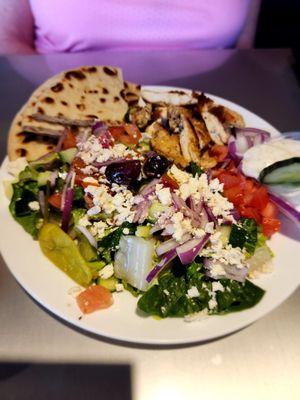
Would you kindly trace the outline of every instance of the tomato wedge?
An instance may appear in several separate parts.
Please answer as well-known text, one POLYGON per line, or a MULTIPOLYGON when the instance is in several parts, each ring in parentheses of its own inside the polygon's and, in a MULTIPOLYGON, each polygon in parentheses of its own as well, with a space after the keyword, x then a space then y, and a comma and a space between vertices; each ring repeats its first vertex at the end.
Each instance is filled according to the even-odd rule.
POLYGON ((278 213, 278 209, 275 204, 270 201, 269 201, 266 206, 261 212, 262 216, 268 218, 276 218, 278 213))
POLYGON ((274 218, 270 218, 264 217, 263 216, 262 221, 263 234, 269 237, 274 233, 280 230, 281 224, 281 223, 278 219, 274 218))
POLYGON ((62 198, 62 194, 58 192, 59 193, 55 193, 50 196, 49 195, 48 202, 49 204, 58 209, 62 208, 61 207, 62 198))
POLYGON ((67 132, 62 144, 62 149, 65 150, 67 149, 76 147, 77 142, 76 141, 76 136, 69 130, 67 130, 67 132))
POLYGON ((113 297, 110 291, 104 287, 100 285, 94 285, 89 287, 78 295, 76 299, 78 305, 83 314, 88 314, 98 310, 103 309, 110 307, 113 303, 113 297))
POLYGON ((179 188, 179 184, 173 179, 168 175, 167 174, 163 174, 161 178, 162 183, 165 187, 169 187, 169 188, 174 190, 179 188))
POLYGON ((276 218, 278 210, 275 204, 271 202, 268 194, 267 189, 251 178, 247 178, 239 172, 231 162, 227 168, 214 171, 213 176, 218 178, 220 182, 224 184, 224 190, 223 192, 230 202, 232 202, 239 213, 242 217, 254 219, 257 223, 262 225, 264 234, 269 237, 280 229, 280 221, 276 218))
POLYGON ((113 126, 109 127, 109 131, 115 140, 129 146, 135 145, 138 143, 142 136, 139 130, 136 125, 132 124, 125 124, 121 125, 113 126))

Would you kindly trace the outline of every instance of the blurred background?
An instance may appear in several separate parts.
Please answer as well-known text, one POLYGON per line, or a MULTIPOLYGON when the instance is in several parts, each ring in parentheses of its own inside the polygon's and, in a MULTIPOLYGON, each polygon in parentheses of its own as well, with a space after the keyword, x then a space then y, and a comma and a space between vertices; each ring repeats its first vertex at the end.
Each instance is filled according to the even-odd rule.
POLYGON ((86 2, 79 0, 43 0, 0 0, 0 54, 20 54, 76 52, 99 50, 143 50, 219 48, 253 48, 297 47, 300 30, 300 0, 213 0, 209 1, 193 0, 186 2, 179 0, 145 0, 141 2, 137 0, 90 0, 86 2))

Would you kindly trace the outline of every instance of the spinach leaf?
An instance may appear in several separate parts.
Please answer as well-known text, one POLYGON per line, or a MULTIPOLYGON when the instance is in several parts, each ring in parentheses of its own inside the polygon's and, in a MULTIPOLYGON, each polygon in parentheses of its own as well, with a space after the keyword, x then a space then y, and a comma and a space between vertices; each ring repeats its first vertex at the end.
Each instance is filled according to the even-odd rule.
POLYGON ((234 247, 240 247, 242 250, 244 247, 249 254, 253 254, 257 243, 258 231, 257 225, 255 220, 246 218, 241 218, 237 224, 233 224, 232 227, 229 239, 229 243, 234 247))
POLYGON ((225 290, 223 292, 219 291, 217 292, 216 299, 218 303, 218 313, 221 314, 232 312, 239 311, 255 306, 261 299, 264 295, 265 291, 248 280, 243 283, 231 280, 222 280, 220 281, 223 286, 225 290))
POLYGON ((213 286, 213 280, 204 274, 202 263, 193 262, 185 271, 183 274, 174 273, 172 268, 162 274, 158 279, 158 283, 154 285, 140 297, 138 304, 138 308, 146 313, 164 318, 167 317, 181 317, 207 309, 210 314, 223 314, 246 309, 252 307, 259 302, 263 295, 264 291, 249 281, 243 283, 226 279, 220 281, 223 287, 223 291, 218 290, 213 294, 212 290, 213 286), (187 294, 192 287, 194 292, 196 287, 199 295, 191 298, 187 294), (215 300, 215 307, 210 309, 210 301, 215 300))
POLYGON ((98 245, 98 248, 103 250, 108 249, 114 251, 118 245, 121 237, 125 228, 129 229, 129 234, 134 234, 136 229, 136 224, 130 223, 126 221, 122 224, 122 225, 101 239, 101 240, 98 245))
POLYGON ((9 209, 12 215, 17 222, 22 225, 26 232, 30 234, 36 239, 38 232, 38 222, 41 217, 40 211, 34 211, 29 208, 29 202, 33 201, 37 201, 38 193, 39 189, 37 183, 38 182, 30 181, 28 182, 20 182, 13 184, 13 194, 12 198, 10 202, 9 209))
POLYGON ((191 162, 188 167, 188 169, 187 167, 188 172, 192 173, 192 174, 194 177, 197 173, 199 177, 204 171, 203 170, 203 169, 198 166, 195 162, 191 162))

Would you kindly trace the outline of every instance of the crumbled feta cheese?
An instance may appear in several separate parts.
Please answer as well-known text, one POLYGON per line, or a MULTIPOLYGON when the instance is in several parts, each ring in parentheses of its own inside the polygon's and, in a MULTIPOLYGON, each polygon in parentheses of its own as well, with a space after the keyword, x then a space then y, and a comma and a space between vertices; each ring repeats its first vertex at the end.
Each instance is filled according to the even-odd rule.
POLYGON ((134 202, 134 197, 132 193, 125 186, 113 184, 111 190, 106 185, 94 186, 90 185, 85 188, 85 193, 91 195, 94 205, 100 207, 100 211, 102 211, 107 214, 114 214, 112 218, 112 224, 119 226, 125 221, 132 222, 134 217, 134 212, 133 208, 134 202), (113 195, 110 193, 112 192, 116 193, 113 195))
POLYGON ((124 285, 121 283, 116 283, 116 287, 115 285, 116 289, 117 292, 122 292, 124 289, 124 285))
POLYGON ((214 292, 219 291, 224 292, 224 286, 218 281, 213 281, 212 284, 212 291, 214 292))
POLYGON ((129 230, 128 228, 124 228, 123 230, 123 234, 126 235, 128 235, 130 231, 129 230))
POLYGON ((219 182, 220 181, 216 178, 212 180, 209 185, 210 190, 215 191, 222 192, 223 190, 224 184, 219 182))
POLYGON ((104 268, 99 271, 99 277, 103 279, 107 279, 114 275, 114 271, 113 264, 107 264, 104 268))
POLYGON ((168 295, 169 297, 170 293, 167 289, 164 289, 163 291, 167 297, 168 295))
POLYGON ((164 187, 160 184, 157 184, 156 187, 156 194, 159 200, 163 205, 168 206, 172 204, 172 199, 171 195, 170 188, 162 188, 164 187))
POLYGON ((98 139, 94 136, 90 136, 87 141, 78 144, 79 151, 78 156, 87 164, 91 164, 94 162, 99 162, 97 163, 105 162, 112 159, 123 158, 139 159, 142 156, 133 150, 127 148, 124 144, 120 143, 115 143, 114 146, 107 148, 103 148, 101 144, 98 139))
POLYGON ((78 224, 79 226, 86 227, 92 224, 91 223, 89 220, 87 215, 85 215, 79 219, 78 224))
POLYGON ((205 228, 205 232, 207 233, 211 233, 211 235, 214 231, 214 224, 213 222, 210 222, 206 223, 205 228))
POLYGON ((92 207, 87 211, 87 215, 92 216, 97 214, 100 213, 101 210, 99 206, 95 206, 93 207, 92 207))
POLYGON ((209 300, 208 305, 209 309, 211 310, 217 307, 218 304, 215 298, 213 298, 209 300))
POLYGON ((65 180, 68 174, 67 172, 58 172, 58 177, 64 180, 65 180))
POLYGON ((93 236, 98 238, 99 239, 103 238, 105 235, 105 231, 108 227, 107 223, 103 221, 97 221, 99 222, 94 222, 90 228, 90 231, 93 236))
POLYGON ((40 209, 40 205, 39 205, 38 201, 32 201, 28 203, 28 207, 33 211, 38 211, 40 209))
POLYGON ((189 290, 188 288, 187 295, 188 298, 192 298, 199 297, 200 294, 196 286, 192 286, 189 290))

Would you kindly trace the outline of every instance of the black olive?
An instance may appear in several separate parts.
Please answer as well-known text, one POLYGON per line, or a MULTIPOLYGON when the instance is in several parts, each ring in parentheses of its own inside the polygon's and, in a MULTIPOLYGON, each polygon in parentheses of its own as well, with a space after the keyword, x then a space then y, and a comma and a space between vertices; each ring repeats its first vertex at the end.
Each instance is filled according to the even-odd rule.
POLYGON ((162 176, 164 174, 168 167, 169 163, 167 159, 165 157, 154 152, 151 152, 147 157, 143 167, 143 171, 146 176, 150 178, 158 178, 162 176))
POLYGON ((129 186, 132 183, 139 177, 141 170, 141 164, 139 160, 127 160, 113 163, 107 166, 105 172, 106 177, 109 182, 121 185, 129 186))

